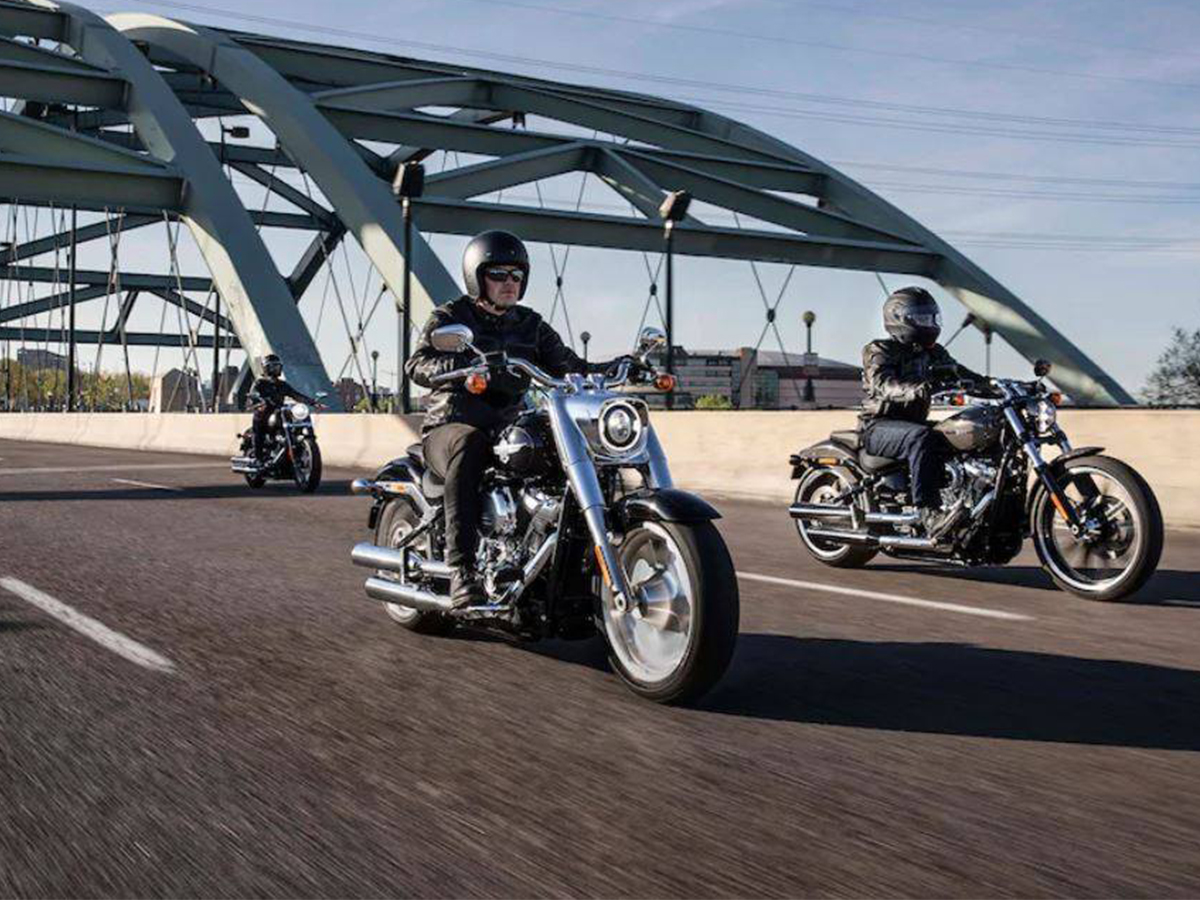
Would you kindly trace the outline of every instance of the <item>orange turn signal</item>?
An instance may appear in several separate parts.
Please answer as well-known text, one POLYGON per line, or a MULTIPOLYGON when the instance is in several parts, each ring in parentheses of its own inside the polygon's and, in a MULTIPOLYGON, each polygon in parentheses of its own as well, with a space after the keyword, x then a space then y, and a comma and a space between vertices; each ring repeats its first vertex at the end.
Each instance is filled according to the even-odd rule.
POLYGON ((950 405, 955 406, 965 406, 967 402, 966 394, 962 393, 954 393, 950 399, 950 405))
POLYGON ((1049 394, 1047 398, 1051 404, 1057 407, 1062 405, 1063 397, 1063 393, 1055 391, 1049 394))
POLYGON ((675 389, 677 381, 675 375, 668 373, 659 373, 654 380, 654 385, 656 389, 662 392, 671 392, 675 389))
POLYGON ((482 394, 487 390, 488 384, 488 379, 486 375, 481 373, 475 373, 468 376, 465 381, 465 386, 467 391, 472 394, 478 395, 482 394))

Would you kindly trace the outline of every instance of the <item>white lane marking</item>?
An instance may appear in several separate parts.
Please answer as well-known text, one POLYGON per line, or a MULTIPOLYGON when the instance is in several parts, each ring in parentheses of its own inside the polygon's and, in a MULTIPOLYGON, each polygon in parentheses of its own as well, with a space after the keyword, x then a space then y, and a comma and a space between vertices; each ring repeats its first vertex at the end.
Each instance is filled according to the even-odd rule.
POLYGON ((109 650, 142 667, 161 672, 173 672, 175 668, 173 663, 149 648, 89 617, 51 596, 15 578, 4 577, 0 579, 0 586, 109 650))
POLYGON ((229 463, 155 464, 119 464, 87 466, 26 467, 22 468, 0 468, 0 475, 47 474, 54 474, 84 472, 135 471, 189 469, 229 468, 229 463))
POLYGON ((148 488, 173 492, 177 492, 182 490, 181 488, 130 479, 112 478, 111 481, 118 483, 148 488))
POLYGON ((917 598, 900 595, 815 582, 802 581, 766 575, 738 571, 737 576, 743 579, 784 586, 832 593, 943 611, 1011 621, 1023 621, 1032 620, 1032 616, 999 610, 917 598))

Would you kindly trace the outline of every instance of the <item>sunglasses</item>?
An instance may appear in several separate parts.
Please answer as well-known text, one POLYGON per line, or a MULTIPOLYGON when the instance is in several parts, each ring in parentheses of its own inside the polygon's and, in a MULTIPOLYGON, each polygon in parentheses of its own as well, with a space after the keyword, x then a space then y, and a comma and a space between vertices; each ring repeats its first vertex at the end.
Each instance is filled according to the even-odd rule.
POLYGON ((517 284, 522 283, 525 279, 525 273, 520 270, 512 270, 500 268, 489 268, 484 271, 485 278, 489 281, 497 283, 502 283, 510 279, 517 284))

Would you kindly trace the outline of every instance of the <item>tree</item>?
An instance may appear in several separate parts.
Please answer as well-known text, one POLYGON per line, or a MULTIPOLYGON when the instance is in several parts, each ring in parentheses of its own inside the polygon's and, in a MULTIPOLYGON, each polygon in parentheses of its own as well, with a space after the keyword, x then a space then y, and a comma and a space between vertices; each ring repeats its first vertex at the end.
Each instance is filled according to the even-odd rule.
POLYGON ((1146 402, 1152 405, 1200 405, 1200 328, 1192 333, 1176 326, 1171 340, 1150 375, 1142 393, 1146 402))
POLYGON ((713 394, 700 396, 695 403, 695 408, 699 410, 728 410, 733 408, 732 403, 728 397, 713 394))

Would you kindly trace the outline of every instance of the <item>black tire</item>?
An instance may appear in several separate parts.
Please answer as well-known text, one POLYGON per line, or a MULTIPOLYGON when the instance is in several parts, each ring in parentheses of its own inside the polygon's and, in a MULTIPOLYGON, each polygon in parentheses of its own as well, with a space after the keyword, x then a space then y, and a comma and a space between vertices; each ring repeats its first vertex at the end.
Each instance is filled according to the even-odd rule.
MULTIPOLYGON (((604 615, 605 636, 608 641, 610 664, 629 689, 642 698, 665 704, 680 704, 695 701, 709 691, 725 673, 732 657, 738 634, 740 610, 738 587, 734 566, 723 538, 711 522, 687 523, 656 522, 652 524, 669 535, 685 564, 694 593, 691 610, 691 626, 695 631, 681 661, 669 676, 657 681, 647 681, 639 678, 627 668, 614 648, 612 638, 608 631, 613 625, 608 615, 604 615)), ((611 609, 609 592, 606 587, 601 599, 606 609, 611 609)), ((636 529, 631 529, 625 536, 626 545, 636 529)))
MULTIPOLYGON (((380 513, 375 532, 375 541, 378 546, 393 548, 401 537, 419 523, 420 517, 409 502, 402 498, 391 498, 385 505, 380 513)), ((445 635, 453 629, 455 623, 442 613, 421 611, 387 602, 381 604, 390 619, 410 631, 428 635, 445 635)), ((380 571, 376 574, 382 578, 398 578, 397 573, 380 571)))
POLYGON ((252 489, 260 489, 265 485, 266 479, 262 474, 256 474, 244 473, 244 478, 248 486, 252 489))
POLYGON ((1164 529, 1161 511, 1153 491, 1140 474, 1123 462, 1106 456, 1094 455, 1072 459, 1065 464, 1067 473, 1092 471, 1101 473, 1118 484, 1128 496, 1133 508, 1129 510, 1135 530, 1132 560, 1111 585, 1098 582, 1091 589, 1062 556, 1048 532, 1052 528, 1056 514, 1049 491, 1039 484, 1032 499, 1030 527, 1036 551, 1044 568, 1060 588, 1084 598, 1100 601, 1115 601, 1129 597, 1138 591, 1154 573, 1160 560, 1164 541, 1164 529))
POLYGON ((310 466, 307 478, 303 476, 293 467, 293 479, 302 493, 314 493, 319 487, 322 476, 322 460, 319 446, 314 438, 304 437, 297 442, 297 451, 305 451, 309 454, 310 466))
MULTIPOLYGON (((824 565, 835 568, 860 568, 866 565, 878 554, 878 548, 851 544, 836 545, 831 542, 808 537, 805 520, 793 519, 801 544, 811 557, 824 565)), ((815 502, 810 498, 824 486, 821 478, 835 479, 843 482, 854 477, 850 471, 842 467, 821 467, 807 471, 797 486, 794 498, 795 504, 815 502)))

